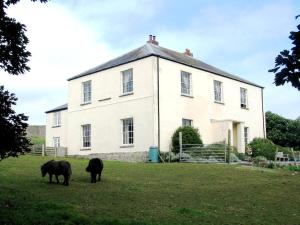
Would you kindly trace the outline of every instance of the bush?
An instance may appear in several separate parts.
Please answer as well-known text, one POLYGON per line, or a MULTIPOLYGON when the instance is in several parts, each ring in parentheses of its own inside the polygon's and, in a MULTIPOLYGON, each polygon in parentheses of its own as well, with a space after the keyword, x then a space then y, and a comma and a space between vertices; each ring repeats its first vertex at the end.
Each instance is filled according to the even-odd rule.
POLYGON ((276 149, 276 145, 271 141, 267 139, 261 138, 254 138, 249 144, 250 147, 252 151, 252 157, 263 156, 267 159, 272 160, 276 159, 275 158, 276 149))
POLYGON ((266 157, 262 156, 256 156, 253 160, 253 164, 257 166, 263 167, 267 167, 268 163, 268 161, 266 157))
POLYGON ((160 152, 161 156, 165 162, 169 162, 170 159, 170 162, 178 162, 179 160, 179 155, 176 155, 172 152, 168 153, 170 152, 161 152, 161 154, 160 152))
POLYGON ((291 171, 299 171, 300 173, 300 166, 296 165, 291 165, 287 166, 287 169, 291 171))
POLYGON ((235 153, 236 156, 242 161, 246 161, 246 157, 245 153, 235 153))
POLYGON ((179 132, 182 132, 182 144, 196 144, 203 145, 198 129, 190 126, 183 126, 185 127, 180 127, 176 130, 172 136, 172 152, 177 153, 179 153, 179 132))

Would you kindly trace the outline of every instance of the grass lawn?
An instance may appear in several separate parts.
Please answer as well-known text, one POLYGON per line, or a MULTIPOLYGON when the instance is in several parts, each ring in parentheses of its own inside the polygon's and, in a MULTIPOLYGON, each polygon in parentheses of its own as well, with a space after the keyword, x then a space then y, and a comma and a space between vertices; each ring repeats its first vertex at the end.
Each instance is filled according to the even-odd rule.
POLYGON ((129 163, 105 161, 102 181, 95 184, 90 183, 89 174, 84 171, 89 160, 68 158, 72 166, 73 173, 69 187, 53 184, 48 184, 48 177, 41 178, 40 166, 51 158, 34 156, 23 156, 18 158, 9 158, 0 162, 0 224, 36 224, 81 224, 212 224, 300 224, 300 175, 284 170, 254 169, 233 165, 187 164, 161 164, 129 163))

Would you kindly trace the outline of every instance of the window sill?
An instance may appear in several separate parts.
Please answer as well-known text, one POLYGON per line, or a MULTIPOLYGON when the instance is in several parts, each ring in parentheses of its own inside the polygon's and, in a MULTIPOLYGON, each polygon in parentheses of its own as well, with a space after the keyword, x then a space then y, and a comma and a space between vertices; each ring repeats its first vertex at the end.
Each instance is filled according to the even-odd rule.
POLYGON ((91 147, 83 147, 79 150, 82 151, 87 151, 91 150, 91 147))
POLYGON ((135 93, 131 92, 127 92, 129 93, 125 93, 118 96, 120 97, 127 96, 129 95, 133 95, 135 93))
POLYGON ((52 128, 57 128, 62 126, 60 125, 56 125, 52 126, 52 128))
POLYGON ((250 109, 247 107, 246 108, 242 107, 241 108, 241 109, 248 110, 250 109))
POLYGON ((185 94, 181 94, 181 96, 185 97, 194 98, 192 95, 185 94))
POLYGON ((86 103, 81 103, 80 106, 82 106, 87 105, 92 103, 90 102, 84 102, 86 103))
POLYGON ((107 98, 97 100, 100 102, 104 101, 111 100, 111 97, 107 98))
POLYGON ((221 105, 225 105, 225 103, 223 102, 218 101, 214 101, 214 103, 221 104, 221 105))
POLYGON ((120 148, 131 148, 135 146, 132 144, 128 144, 126 145, 120 145, 120 148))

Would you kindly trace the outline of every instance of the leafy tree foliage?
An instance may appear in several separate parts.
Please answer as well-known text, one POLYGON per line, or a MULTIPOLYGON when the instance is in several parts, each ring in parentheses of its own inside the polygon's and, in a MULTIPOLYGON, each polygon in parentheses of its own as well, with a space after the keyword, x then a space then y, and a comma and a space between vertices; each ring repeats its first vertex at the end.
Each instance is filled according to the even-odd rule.
MULTIPOLYGON (((29 71, 30 69, 27 65, 31 53, 25 48, 29 41, 25 34, 26 30, 26 26, 17 21, 13 18, 8 17, 5 11, 10 5, 13 5, 19 2, 19 0, 0 0, 0 70, 3 70, 10 74, 15 75, 23 74, 25 71, 29 71)), ((16 104, 17 99, 15 95, 4 90, 4 86, 0 86, 0 160, 10 156, 17 156, 29 151, 30 142, 26 135, 26 129, 28 125, 25 121, 29 118, 23 114, 16 114, 12 107, 12 106, 16 104)), ((47 0, 40 0, 40 2, 47 2, 47 0)), ((33 0, 31 1, 35 2, 38 0, 33 0)))
POLYGON ((12 106, 16 104, 17 99, 14 94, 10 94, 8 91, 4 90, 4 86, 0 86, 0 126, 1 130, 0 135, 0 160, 10 156, 14 156, 14 157, 29 151, 30 142, 26 136, 26 129, 28 125, 25 121, 29 118, 23 114, 16 114, 12 107, 12 106))
MULTIPOLYGON (((295 46, 291 48, 291 50, 292 51, 286 50, 281 51, 279 55, 276 57, 275 62, 275 66, 274 68, 269 70, 269 72, 271 72, 275 73, 275 82, 276 86, 283 85, 287 82, 291 82, 292 86, 296 88, 300 91, 300 23, 297 27, 298 31, 294 31, 290 32, 290 36, 288 37, 292 40, 292 44, 295 46)), ((295 18, 300 17, 300 15, 295 18)))
POLYGON ((276 114, 269 111, 267 112, 266 113, 266 124, 267 138, 274 142, 276 144, 282 146, 288 147, 292 147, 298 150, 300 150, 300 120, 295 120, 287 119, 281 116, 276 114))
POLYGON ((183 126, 185 127, 181 127, 177 128, 172 137, 172 151, 175 153, 179 153, 179 132, 182 132, 182 144, 198 144, 202 145, 203 143, 199 134, 198 129, 190 126, 183 126))
MULTIPOLYGON (((26 30, 26 26, 17 21, 13 18, 8 17, 5 11, 10 5, 16 4, 20 0, 0 0, 0 69, 4 70, 10 74, 17 75, 22 74, 26 71, 29 71, 30 69, 27 64, 31 55, 30 51, 27 51, 26 46, 29 42, 29 41, 25 34, 26 30)), ((40 2, 47 2, 47 0, 40 0, 40 2)), ((38 0, 32 0, 34 2, 38 0)))

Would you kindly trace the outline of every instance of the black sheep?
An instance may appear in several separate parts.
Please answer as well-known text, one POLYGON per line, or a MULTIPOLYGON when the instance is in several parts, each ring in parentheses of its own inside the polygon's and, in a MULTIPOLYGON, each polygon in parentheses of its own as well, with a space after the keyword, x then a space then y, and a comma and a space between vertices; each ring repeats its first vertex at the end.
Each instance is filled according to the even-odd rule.
POLYGON ((59 183, 58 175, 62 175, 64 176, 64 180, 63 185, 69 186, 69 180, 72 173, 70 163, 66 161, 58 161, 50 160, 52 161, 48 161, 48 162, 41 166, 41 170, 42 176, 43 178, 48 172, 49 176, 49 182, 52 183, 52 175, 55 175, 57 183, 59 183))
POLYGON ((102 180, 101 179, 101 175, 103 168, 103 163, 101 159, 97 158, 92 158, 94 159, 90 159, 88 167, 86 169, 87 172, 90 172, 91 176, 91 183, 96 183, 96 177, 98 173, 98 181, 102 180))

